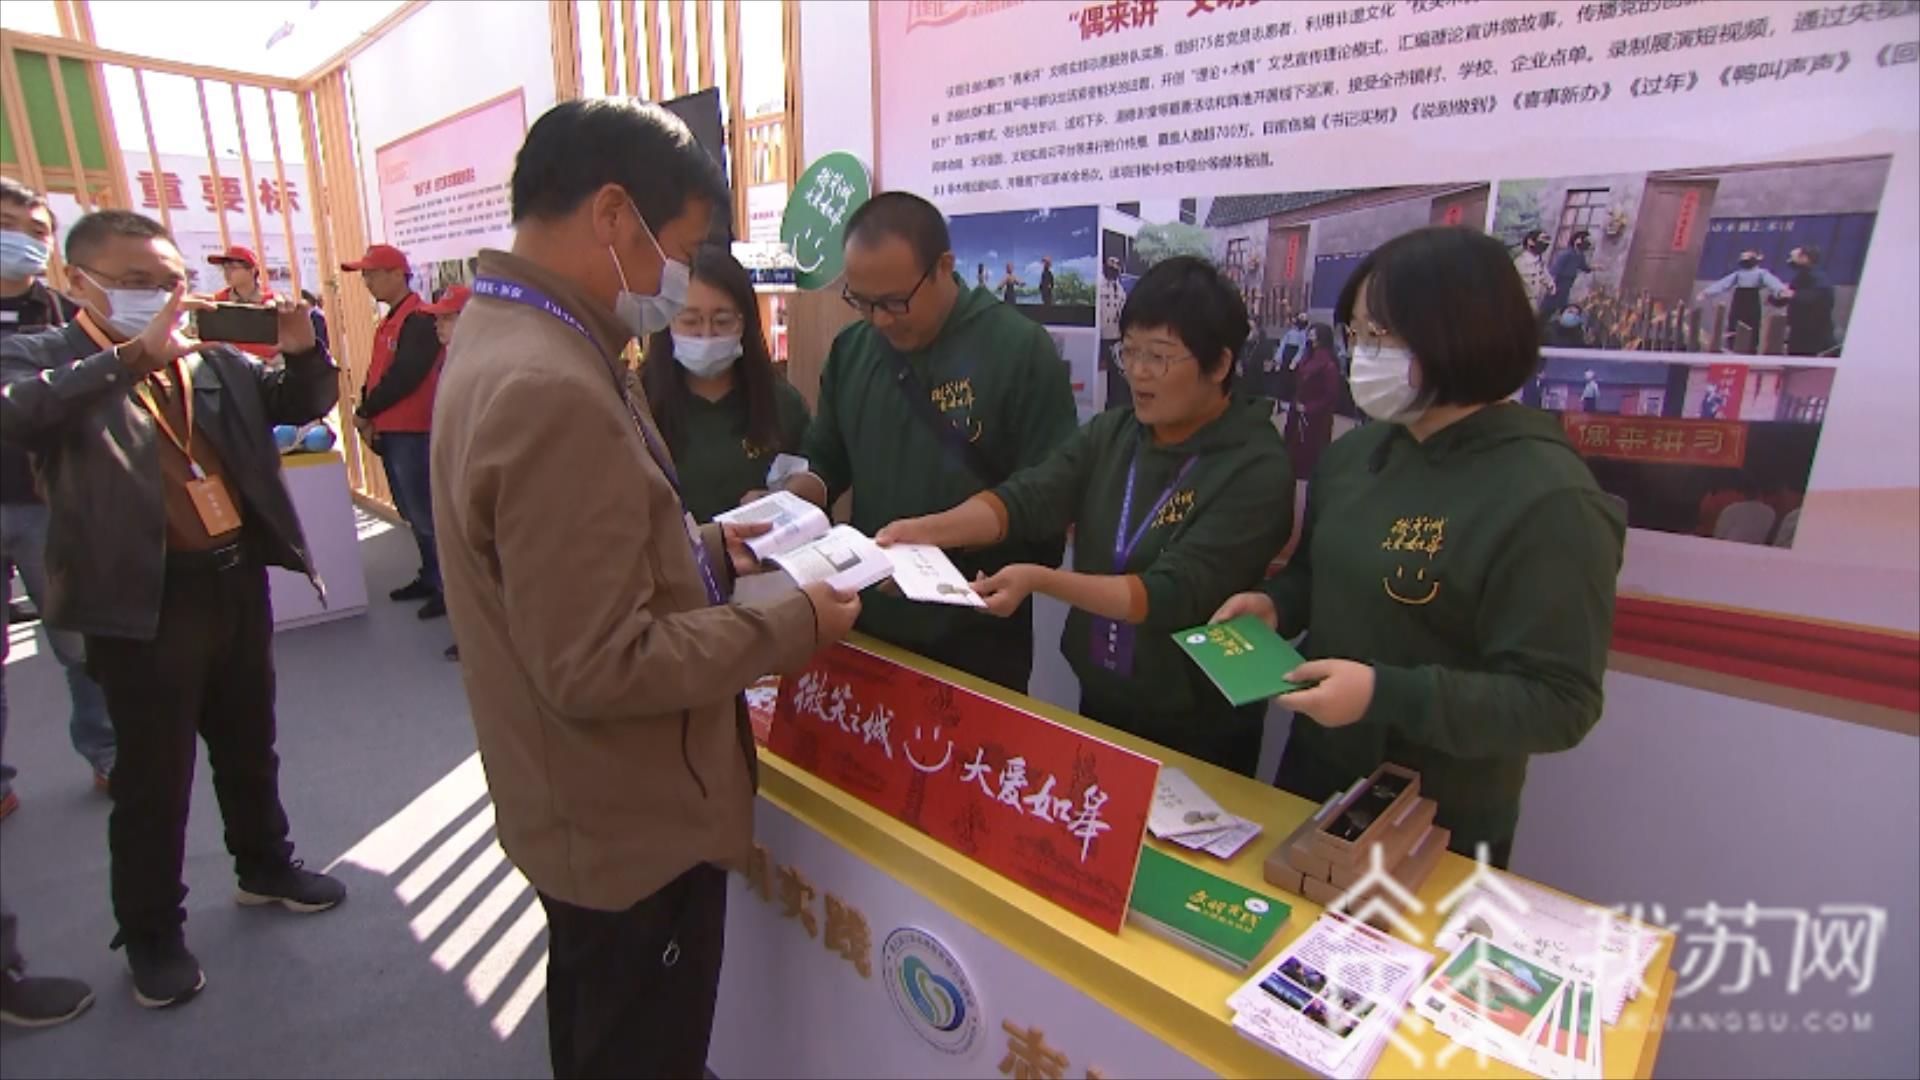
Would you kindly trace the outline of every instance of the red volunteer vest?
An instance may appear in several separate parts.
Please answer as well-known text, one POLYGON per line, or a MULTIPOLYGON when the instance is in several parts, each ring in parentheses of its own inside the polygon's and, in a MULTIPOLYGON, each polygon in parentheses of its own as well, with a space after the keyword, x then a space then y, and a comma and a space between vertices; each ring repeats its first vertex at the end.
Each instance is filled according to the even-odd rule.
MULTIPOLYGON (((372 422, 376 432, 425 433, 431 430, 432 411, 444 350, 442 349, 427 377, 413 393, 374 417, 372 422)), ((424 304, 418 294, 410 293, 381 324, 376 334, 367 383, 369 390, 378 387, 391 367, 403 324, 424 304)))

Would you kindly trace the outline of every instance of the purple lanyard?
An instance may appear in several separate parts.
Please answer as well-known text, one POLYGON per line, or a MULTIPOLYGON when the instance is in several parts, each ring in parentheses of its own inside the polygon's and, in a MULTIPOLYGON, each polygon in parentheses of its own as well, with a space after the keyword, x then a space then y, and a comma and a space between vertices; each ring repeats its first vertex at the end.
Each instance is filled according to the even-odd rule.
POLYGON ((1152 526, 1156 518, 1172 498, 1177 488, 1197 464, 1200 455, 1191 455, 1160 495, 1138 528, 1129 540, 1126 530, 1131 517, 1136 485, 1139 448, 1137 443, 1135 452, 1129 467, 1118 526, 1116 532, 1111 574, 1124 574, 1130 558, 1152 526))
MULTIPOLYGON (((553 317, 582 336, 605 358, 604 350, 588 328, 570 311, 534 287, 498 278, 480 277, 473 282, 472 289, 475 295, 533 307, 553 317)), ((650 455, 669 481, 682 514, 683 526, 689 515, 676 471, 670 455, 640 415, 629 395, 616 377, 615 387, 647 445, 650 455)), ((719 605, 725 601, 706 548, 689 529, 687 535, 710 605, 719 605)))

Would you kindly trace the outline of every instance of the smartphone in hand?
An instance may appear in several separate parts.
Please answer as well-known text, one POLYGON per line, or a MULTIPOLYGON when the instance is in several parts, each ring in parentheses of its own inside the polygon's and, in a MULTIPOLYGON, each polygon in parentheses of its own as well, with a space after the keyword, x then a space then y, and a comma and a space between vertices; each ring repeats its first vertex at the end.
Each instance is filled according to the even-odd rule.
POLYGON ((200 340, 209 341, 257 344, 276 344, 279 338, 278 315, 275 306, 232 303, 216 303, 210 308, 194 313, 195 334, 200 340))

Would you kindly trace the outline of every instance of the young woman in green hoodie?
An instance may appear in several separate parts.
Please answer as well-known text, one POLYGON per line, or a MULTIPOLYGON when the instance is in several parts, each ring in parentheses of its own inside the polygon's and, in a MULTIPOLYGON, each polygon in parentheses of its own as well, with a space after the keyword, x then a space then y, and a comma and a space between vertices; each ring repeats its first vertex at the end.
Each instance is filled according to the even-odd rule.
POLYGON ((1388 760, 1416 769, 1457 851, 1470 855, 1483 843, 1496 866, 1508 863, 1529 755, 1573 748, 1598 720, 1625 524, 1553 417, 1509 400, 1539 367, 1537 329, 1522 281, 1501 243, 1471 229, 1435 227, 1399 236, 1361 261, 1338 301, 1336 316, 1351 334, 1353 398, 1377 422, 1355 430, 1329 446, 1309 484, 1301 542, 1286 568, 1257 591, 1234 596, 1213 616, 1217 622, 1252 612, 1290 637, 1305 630, 1307 663, 1292 678, 1318 684, 1281 699, 1298 714, 1281 763, 1278 785, 1320 802, 1388 760))
POLYGON ((1132 407, 1111 409, 1088 424, 1049 458, 944 513, 893 522, 878 534, 881 545, 916 542, 961 549, 1057 535, 1075 526, 1073 570, 1016 563, 974 585, 994 615, 1012 614, 1034 592, 1071 604, 1061 647, 1082 684, 1081 714, 1249 776, 1257 765, 1265 704, 1234 710, 1186 659, 1168 635, 1199 623, 1234 591, 1256 584, 1291 532, 1294 487, 1289 461, 1266 404, 1231 394, 1235 359, 1249 334, 1246 310, 1237 290, 1203 259, 1176 256, 1157 265, 1137 283, 1121 311, 1122 360, 1132 391, 1132 407))

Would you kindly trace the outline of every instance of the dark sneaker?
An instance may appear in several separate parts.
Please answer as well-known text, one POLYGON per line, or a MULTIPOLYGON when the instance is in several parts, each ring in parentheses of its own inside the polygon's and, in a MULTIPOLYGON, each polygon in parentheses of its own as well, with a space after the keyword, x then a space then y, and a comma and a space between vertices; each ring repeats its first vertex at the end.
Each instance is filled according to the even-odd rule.
POLYGON ((6 971, 0 978, 0 1021, 17 1026, 31 1028, 51 1027, 75 1018, 91 1006, 94 1000, 93 992, 85 983, 72 979, 53 977, 31 977, 16 971, 6 971))
POLYGON ((323 874, 306 870, 301 860, 294 860, 269 872, 241 875, 236 896, 237 902, 248 907, 278 903, 289 911, 299 913, 314 913, 329 910, 346 898, 346 889, 339 881, 323 874))
POLYGON ((424 621, 439 618, 445 616, 447 611, 443 598, 436 594, 419 609, 418 618, 424 621))
POLYGON ((185 944, 183 932, 176 930, 170 933, 156 936, 131 937, 123 934, 115 941, 115 946, 124 945, 133 981, 133 992, 136 1002, 145 1008, 158 1009, 181 1003, 196 995, 206 984, 204 972, 185 944))
POLYGON ((406 602, 429 599, 434 596, 434 591, 420 579, 416 578, 408 584, 389 593, 390 600, 394 602, 406 602))
POLYGON ((443 654, 444 658, 448 661, 458 663, 461 658, 459 648, 457 644, 448 647, 443 654))

